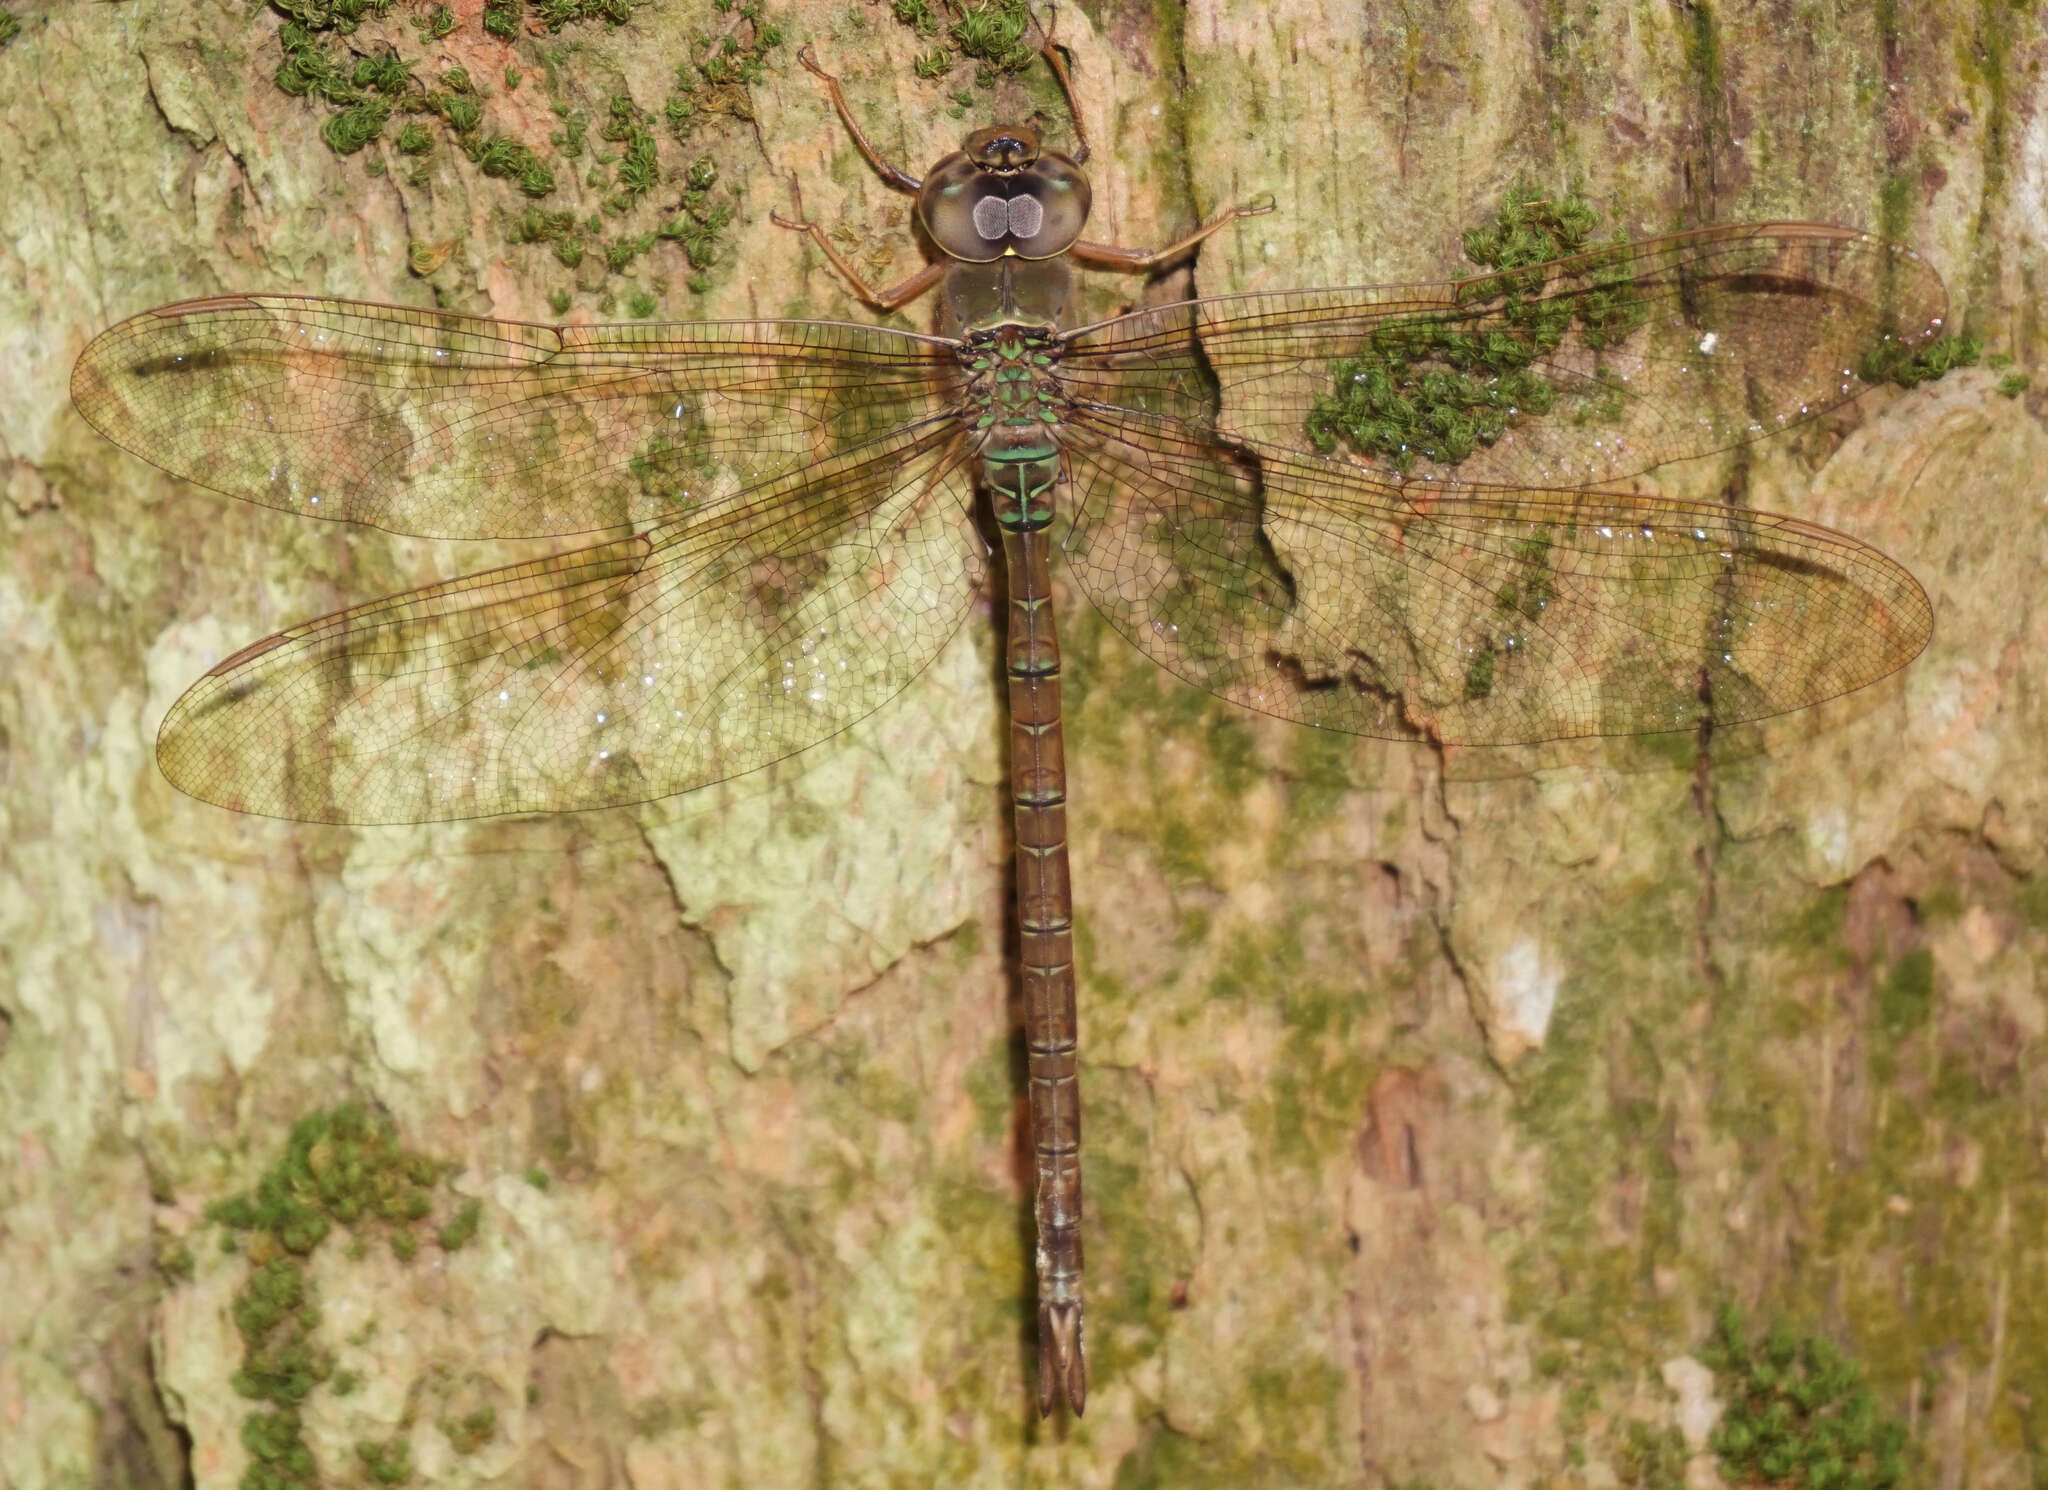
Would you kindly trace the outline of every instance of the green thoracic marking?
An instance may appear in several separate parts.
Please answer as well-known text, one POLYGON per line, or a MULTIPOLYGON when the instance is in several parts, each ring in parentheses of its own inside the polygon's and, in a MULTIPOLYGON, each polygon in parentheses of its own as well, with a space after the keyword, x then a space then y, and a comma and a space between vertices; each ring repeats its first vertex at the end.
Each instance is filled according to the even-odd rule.
MULTIPOLYGON (((1454 465, 1523 419, 1549 414, 1558 400, 1557 388, 1535 364, 1558 347, 1575 324, 1589 348, 1614 347, 1645 322, 1648 314, 1625 259, 1594 263, 1572 281, 1547 285, 1541 272, 1514 273, 1587 251, 1596 216, 1576 193, 1554 202, 1521 185, 1514 188, 1494 224, 1465 233, 1464 250, 1475 262, 1503 272, 1472 284, 1468 303, 1451 312, 1400 318, 1365 335, 1358 352, 1331 365, 1332 392, 1317 395, 1306 420, 1306 434, 1316 450, 1328 454, 1342 441, 1362 455, 1382 458, 1405 473, 1419 457, 1454 465)), ((1582 406, 1581 414, 1619 413, 1618 399, 1582 406)))
POLYGON ((1003 465, 1024 464, 1048 459, 1056 453, 1058 446, 1049 440, 1025 446, 1013 446, 1000 450, 987 452, 986 459, 994 464, 1003 465))
POLYGON ((987 452, 984 456, 984 478, 997 498, 995 513, 998 523, 1006 529, 1023 530, 1045 526, 1052 516, 1051 501, 1036 501, 1055 486, 1059 473, 1057 447, 1049 444, 987 452))

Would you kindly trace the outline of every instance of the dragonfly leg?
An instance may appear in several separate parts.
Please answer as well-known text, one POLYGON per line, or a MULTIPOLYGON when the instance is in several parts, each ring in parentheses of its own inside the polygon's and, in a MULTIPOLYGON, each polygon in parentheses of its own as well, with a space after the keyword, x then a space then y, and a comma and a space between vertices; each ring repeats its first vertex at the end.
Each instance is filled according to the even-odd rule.
POLYGON ((838 79, 821 67, 807 44, 798 51, 798 60, 806 69, 823 81, 838 114, 857 147, 891 187, 913 195, 920 189, 921 180, 888 163, 866 137, 852 116, 838 79))
POLYGON ((1270 194, 1262 194, 1249 202, 1232 206, 1207 223, 1165 247, 1155 250, 1145 250, 1081 240, 1073 243, 1069 253, 1077 260, 1100 267, 1135 272, 1147 272, 1162 267, 1234 221, 1271 212, 1276 204, 1270 194))
POLYGON ((1071 157, 1077 165, 1085 164, 1092 152, 1065 59, 1055 42, 1058 10, 1049 4, 1048 10, 1052 17, 1051 22, 1040 27, 1042 38, 1041 52, 1054 74, 1068 105, 1077 143, 1071 157))
POLYGON ((944 260, 929 264, 894 286, 879 290, 872 288, 836 247, 822 228, 804 217, 797 185, 792 179, 792 195, 797 216, 794 220, 771 211, 771 221, 783 228, 806 233, 863 301, 884 311, 895 310, 926 293, 943 279, 946 267, 944 260))

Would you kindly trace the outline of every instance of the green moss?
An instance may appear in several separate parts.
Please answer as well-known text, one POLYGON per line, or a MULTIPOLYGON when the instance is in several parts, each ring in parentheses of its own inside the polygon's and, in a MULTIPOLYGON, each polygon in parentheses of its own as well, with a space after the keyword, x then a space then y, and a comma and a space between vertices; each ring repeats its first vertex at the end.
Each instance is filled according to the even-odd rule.
POLYGON ((1840 968, 1849 966, 1850 957, 1844 942, 1844 927, 1848 904, 1848 887, 1831 886, 1803 898, 1792 915, 1779 923, 1775 938, 1780 945, 1807 958, 1817 953, 1830 965, 1840 968))
POLYGON ((185 1239, 172 1237, 160 1242, 157 1254, 157 1266, 167 1280, 173 1283, 189 1282, 196 1273, 196 1259, 185 1239))
POLYGON ((403 94, 411 82, 410 65, 393 54, 360 57, 355 64, 351 77, 352 84, 359 89, 368 88, 391 97, 397 97, 403 94))
POLYGON ((448 4, 436 4, 414 17, 414 24, 419 29, 424 40, 437 41, 443 39, 455 30, 457 23, 453 10, 448 4))
POLYGON ((656 235, 652 233, 635 237, 624 237, 611 240, 604 245, 604 255, 607 267, 614 274, 624 270, 639 256, 646 253, 653 247, 656 235))
POLYGON ((412 1481, 414 1470, 409 1439, 399 1436, 383 1442, 357 1441, 355 1451, 365 1477, 371 1484, 391 1486, 404 1485, 412 1481))
POLYGON ((1945 336, 1926 343, 1917 349, 1909 349, 1894 336, 1887 335, 1863 357, 1858 368, 1859 375, 1871 383, 1891 382, 1902 388, 1911 388, 1923 382, 1932 381, 1957 368, 1974 365, 1981 355, 1981 340, 1971 335, 1945 336))
POLYGON ((1350 770, 1353 743, 1350 738, 1335 731, 1302 729, 1287 732, 1285 770, 1288 813, 1301 827, 1327 822, 1353 787, 1350 770))
POLYGON ((1924 1025, 1932 1011, 1935 1001, 1933 956, 1929 949, 1921 947, 1909 950, 1894 963, 1876 989, 1875 1002, 1878 1028, 1889 1037, 1896 1039, 1924 1025))
POLYGON ((254 1412, 243 1420, 239 1438, 253 1461, 242 1479, 243 1490, 317 1490, 319 1483, 316 1460, 304 1440, 299 1415, 295 1410, 254 1412))
POLYGON ((1033 63, 1038 51, 1028 38, 1033 29, 1026 0, 968 0, 957 7, 957 16, 948 33, 962 55, 984 65, 977 72, 977 83, 988 87, 995 74, 1018 72, 1033 63))
POLYGON ((1615 1465, 1621 1484, 1634 1490, 1684 1490, 1686 1466, 1689 1456, 1682 1434, 1674 1427, 1658 1428, 1639 1420, 1631 1419, 1625 1423, 1615 1465))
POLYGON ((1632 1375, 1644 1360, 1665 1359, 1684 1336, 1683 1297, 1659 1281, 1682 1265, 1686 1199, 1673 1153, 1681 1147, 1679 1119, 1662 1073, 1669 1063, 1694 1059, 1679 1009, 1699 992, 1679 970, 1692 966, 1697 889, 1683 857, 1674 853, 1665 877, 1628 886, 1602 914, 1562 930, 1549 953, 1566 971, 1542 1045, 1515 1066, 1514 1120, 1529 1147, 1545 1155, 1540 1223, 1509 1261, 1511 1317, 1532 1323, 1553 1348, 1568 1347, 1583 1376, 1632 1375))
POLYGON ((2008 398, 2017 398, 2031 387, 2030 375, 2022 373, 2009 373, 2001 378, 1997 386, 1997 392, 2008 398))
POLYGON ((672 126, 681 121, 683 128, 700 110, 752 119, 751 107, 743 88, 764 81, 769 55, 786 41, 781 26, 769 18, 761 0, 712 0, 715 11, 732 17, 714 36, 698 33, 691 48, 694 60, 679 64, 677 74, 680 95, 689 106, 670 113, 672 126), (709 90, 701 100, 694 95, 700 84, 709 90))
POLYGON ((1720 36, 1711 5, 1705 0, 1694 0, 1685 8, 1691 24, 1683 37, 1688 69, 1693 73, 1698 91, 1711 102, 1719 99, 1724 85, 1724 70, 1720 36))
POLYGON ((381 18, 390 12, 393 0, 274 0, 274 8, 310 29, 318 30, 329 29, 344 33, 352 32, 363 19, 371 17, 381 18))
POLYGON ((634 198, 652 189, 659 177, 658 151, 653 135, 645 126, 629 95, 617 95, 609 103, 609 117, 601 132, 603 139, 624 145, 619 165, 620 206, 613 210, 622 210, 634 198))
POLYGON ((449 94, 441 99, 439 107, 443 116, 458 133, 467 134, 481 127, 482 107, 480 101, 468 94, 449 94))
MULTIPOLYGON (((1304 429, 1316 450, 1329 454, 1341 443, 1406 473, 1418 458, 1454 465, 1524 421, 1557 411, 1561 391, 1539 365, 1575 326, 1595 352, 1620 343, 1647 320, 1647 309, 1624 259, 1592 253, 1568 273, 1550 274, 1537 266, 1588 252, 1597 220, 1590 205, 1573 192, 1554 200, 1525 185, 1515 187, 1493 223, 1466 231, 1464 250, 1475 263, 1504 272, 1463 285, 1458 309, 1392 319, 1360 338, 1358 350, 1330 366, 1331 389, 1314 396, 1304 429)), ((1619 413, 1618 384, 1610 382, 1575 396, 1564 413, 1590 423, 1619 413)), ((1467 686, 1492 687, 1491 671, 1483 667, 1467 686)))
POLYGON ((5 5, 0 5, 0 47, 3 47, 15 40, 20 33, 21 27, 19 19, 5 5))
POLYGON ((934 6, 934 0, 891 0, 892 13, 898 21, 910 27, 920 36, 928 37, 937 35, 941 28, 941 20, 934 6))
POLYGON ((977 1137, 986 1144, 1000 1141, 1007 1130, 1016 1107, 1018 1090, 1017 1047, 1010 1038, 992 1044, 966 1068, 963 1074, 963 1086, 975 1110, 977 1137))
POLYGON ((378 100, 364 100, 341 110, 328 118, 321 127, 322 140, 340 155, 354 153, 379 136, 389 117, 389 106, 378 100))
POLYGON ((718 178, 717 166, 709 156, 703 156, 692 162, 685 174, 686 187, 681 200, 681 210, 658 230, 659 238, 679 244, 691 268, 701 273, 717 262, 723 236, 735 217, 735 206, 731 201, 712 203, 710 193, 718 178))
POLYGON ((1343 1461, 1344 1453, 1338 1442, 1339 1405, 1347 1386, 1341 1373, 1323 1361, 1288 1370, 1255 1370, 1245 1379, 1246 1411, 1263 1429, 1256 1439, 1229 1434, 1198 1438, 1179 1432, 1162 1419, 1146 1423, 1142 1437, 1117 1463, 1112 1490, 1236 1490, 1240 1487, 1323 1483, 1331 1463, 1343 1461))
POLYGON ((487 1405, 464 1414, 453 1420, 443 1420, 439 1425, 455 1452, 466 1455, 475 1453, 495 1436, 497 1425, 496 1409, 487 1405))
POLYGON ((519 30, 519 11, 518 0, 486 0, 480 24, 488 34, 509 41, 517 37, 519 30))
MULTIPOLYGON (((401 1146, 390 1120, 355 1102, 309 1114, 293 1125, 280 1156, 250 1190, 215 1202, 206 1212, 230 1240, 239 1232, 252 1265, 229 1310, 243 1344, 243 1359, 231 1382, 238 1394, 265 1405, 244 1422, 244 1440, 252 1453, 252 1484, 267 1490, 293 1490, 318 1484, 311 1455, 298 1435, 298 1409, 318 1386, 333 1379, 337 1391, 354 1388, 353 1373, 335 1373, 332 1352, 318 1343, 320 1311, 304 1261, 339 1224, 359 1232, 384 1230, 397 1248, 414 1243, 414 1228, 428 1217, 447 1166, 401 1146)), ((465 1206, 441 1233, 473 1234, 481 1212, 465 1206)))
POLYGON ((532 11, 549 31, 558 31, 575 23, 592 20, 602 20, 615 26, 624 24, 630 17, 632 5, 646 0, 529 0, 532 11))
POLYGON ((439 1230, 438 1240, 443 1249, 452 1252, 461 1248, 474 1238, 480 1222, 482 1209, 480 1201, 473 1199, 466 1201, 459 1207, 455 1216, 439 1230))
POLYGON ((1752 1343, 1737 1310, 1728 1304, 1718 1312, 1714 1338, 1702 1357, 1717 1371, 1717 1393, 1727 1405, 1710 1441, 1721 1460, 1725 1477, 1795 1490, 1885 1490, 1905 1479, 1906 1426, 1882 1411, 1858 1367, 1827 1339, 1798 1335, 1781 1323, 1752 1343))
POLYGON ((494 135, 469 147, 466 152, 486 176, 517 179, 521 191, 532 197, 546 196, 554 189, 553 175, 527 146, 502 135, 494 135))

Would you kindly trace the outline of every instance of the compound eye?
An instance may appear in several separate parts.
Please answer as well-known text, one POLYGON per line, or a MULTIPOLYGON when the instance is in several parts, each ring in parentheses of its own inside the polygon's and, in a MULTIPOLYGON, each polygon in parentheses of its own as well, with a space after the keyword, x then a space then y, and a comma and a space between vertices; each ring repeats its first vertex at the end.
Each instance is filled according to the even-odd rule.
POLYGON ((1045 216, 1044 206, 1033 195, 1006 199, 989 195, 976 202, 972 212, 972 221, 977 232, 984 240, 993 242, 1006 236, 1026 241, 1036 236, 1043 224, 1045 216))
POLYGON ((1004 237, 1009 231, 1009 203, 1000 197, 989 196, 982 198, 974 204, 972 215, 973 225, 982 239, 993 242, 1004 237))
POLYGON ((1043 205, 1034 194, 1010 199, 1007 204, 1007 226, 1009 234, 1017 240, 1030 240, 1038 234, 1044 222, 1045 212, 1043 205))

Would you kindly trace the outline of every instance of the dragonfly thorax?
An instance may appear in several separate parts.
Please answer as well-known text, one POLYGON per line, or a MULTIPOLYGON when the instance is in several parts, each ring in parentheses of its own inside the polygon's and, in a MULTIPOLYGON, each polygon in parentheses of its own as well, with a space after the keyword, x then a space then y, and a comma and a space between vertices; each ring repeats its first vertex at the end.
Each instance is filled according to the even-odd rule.
POLYGON ((1052 516, 1052 489, 1060 475, 1059 431, 1066 399, 1056 372, 1056 344, 1048 331, 1010 325, 967 335, 960 356, 967 375, 962 408, 979 441, 984 483, 992 498, 998 523, 1008 529, 1027 530, 1043 527, 1052 516))
POLYGON ((1058 345, 1050 331, 1017 325, 1006 325, 969 332, 963 339, 959 358, 967 374, 963 403, 971 426, 992 443, 1006 438, 1003 432, 1030 430, 1035 436, 1058 424, 1066 398, 1056 371, 1058 345))

